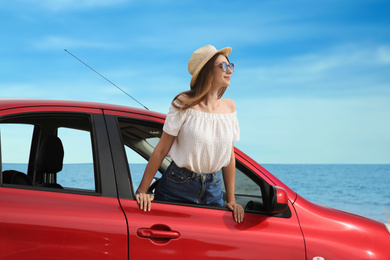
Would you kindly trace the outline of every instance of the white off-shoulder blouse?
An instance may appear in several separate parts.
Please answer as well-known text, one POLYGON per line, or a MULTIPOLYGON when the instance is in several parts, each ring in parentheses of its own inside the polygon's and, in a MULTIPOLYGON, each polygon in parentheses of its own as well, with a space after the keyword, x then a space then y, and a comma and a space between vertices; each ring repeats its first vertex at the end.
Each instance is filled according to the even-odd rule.
POLYGON ((237 116, 237 112, 221 114, 215 113, 209 113, 196 110, 190 108, 182 111, 171 105, 162 130, 168 134, 176 137, 169 152, 168 156, 180 167, 184 167, 196 173, 210 173, 218 171, 229 164, 231 156, 232 145, 234 141, 238 141, 240 133, 237 116))

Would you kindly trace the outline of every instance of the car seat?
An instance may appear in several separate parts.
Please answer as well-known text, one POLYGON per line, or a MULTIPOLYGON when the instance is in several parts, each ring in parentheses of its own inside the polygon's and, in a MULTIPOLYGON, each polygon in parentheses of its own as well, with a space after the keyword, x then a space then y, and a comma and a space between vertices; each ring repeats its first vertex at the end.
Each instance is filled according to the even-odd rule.
POLYGON ((63 167, 63 163, 64 151, 62 143, 60 139, 57 136, 51 135, 46 137, 39 148, 35 163, 35 173, 38 180, 42 180, 41 183, 35 184, 38 186, 57 188, 62 188, 62 186, 57 183, 57 173, 61 171, 63 167))

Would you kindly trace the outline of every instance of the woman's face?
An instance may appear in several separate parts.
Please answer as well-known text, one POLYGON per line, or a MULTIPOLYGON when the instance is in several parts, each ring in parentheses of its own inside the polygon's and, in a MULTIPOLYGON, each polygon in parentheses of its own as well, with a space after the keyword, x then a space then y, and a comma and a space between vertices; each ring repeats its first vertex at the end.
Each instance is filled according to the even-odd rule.
POLYGON ((223 55, 219 55, 215 61, 214 65, 213 78, 213 84, 214 86, 219 88, 224 87, 226 87, 230 85, 230 80, 231 74, 234 72, 228 67, 228 68, 225 72, 222 68, 222 63, 224 62, 228 64, 229 64, 229 62, 227 58, 223 55))

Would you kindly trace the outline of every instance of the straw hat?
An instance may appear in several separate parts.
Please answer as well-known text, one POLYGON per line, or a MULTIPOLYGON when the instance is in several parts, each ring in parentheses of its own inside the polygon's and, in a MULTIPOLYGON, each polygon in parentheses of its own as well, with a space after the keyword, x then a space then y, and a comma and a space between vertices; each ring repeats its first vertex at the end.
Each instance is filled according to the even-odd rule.
POLYGON ((192 77, 190 85, 192 87, 195 83, 199 73, 205 64, 214 56, 219 53, 225 55, 227 58, 231 52, 232 48, 231 47, 227 47, 220 50, 217 50, 214 46, 210 45, 206 45, 206 46, 200 48, 194 52, 190 58, 188 65, 188 70, 192 77))

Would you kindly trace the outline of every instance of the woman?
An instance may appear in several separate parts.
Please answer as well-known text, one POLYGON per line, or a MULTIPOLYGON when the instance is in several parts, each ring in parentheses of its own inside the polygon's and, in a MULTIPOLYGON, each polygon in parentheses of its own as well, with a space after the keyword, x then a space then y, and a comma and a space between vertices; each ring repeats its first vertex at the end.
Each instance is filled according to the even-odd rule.
POLYGON ((184 202, 218 206, 224 206, 222 188, 222 174, 225 183, 227 203, 226 207, 233 211, 233 218, 238 224, 243 221, 244 211, 241 205, 235 203, 234 189, 235 167, 235 159, 233 147, 233 142, 239 140, 239 130, 234 101, 229 99, 221 99, 223 93, 230 84, 230 78, 234 68, 234 64, 229 62, 228 57, 231 51, 230 47, 217 50, 214 46, 208 45, 195 51, 189 60, 188 69, 192 77, 190 85, 191 89, 177 95, 173 100, 163 128, 163 134, 150 159, 146 168, 141 182, 136 192, 136 198, 141 210, 150 211, 154 196, 147 193, 148 188, 163 160, 168 155, 173 161, 164 173, 155 190, 155 198, 159 200, 184 202))

